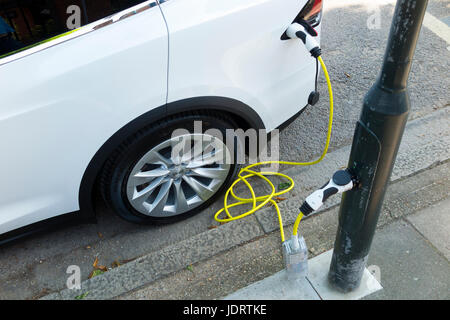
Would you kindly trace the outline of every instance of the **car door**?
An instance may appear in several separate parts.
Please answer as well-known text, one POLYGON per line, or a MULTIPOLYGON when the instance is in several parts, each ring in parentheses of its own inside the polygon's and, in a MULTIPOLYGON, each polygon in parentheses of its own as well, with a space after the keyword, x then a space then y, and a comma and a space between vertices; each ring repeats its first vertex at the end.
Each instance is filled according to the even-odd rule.
MULTIPOLYGON (((166 103, 167 89, 168 38, 166 26, 157 2, 133 0, 119 1, 126 6, 118 8, 118 1, 110 0, 61 1, 53 0, 54 6, 36 10, 19 1, 8 1, 9 7, 0 12, 6 23, 16 31, 10 34, 14 40, 39 21, 36 15, 55 14, 52 25, 74 24, 78 21, 89 22, 82 27, 28 46, 22 45, 20 49, 0 57, 0 234, 35 222, 79 210, 78 194, 82 177, 89 163, 101 146, 118 130, 141 114, 166 103), (14 21, 13 10, 18 18, 14 21)), ((41 26, 51 30, 49 21, 43 21, 41 26)))

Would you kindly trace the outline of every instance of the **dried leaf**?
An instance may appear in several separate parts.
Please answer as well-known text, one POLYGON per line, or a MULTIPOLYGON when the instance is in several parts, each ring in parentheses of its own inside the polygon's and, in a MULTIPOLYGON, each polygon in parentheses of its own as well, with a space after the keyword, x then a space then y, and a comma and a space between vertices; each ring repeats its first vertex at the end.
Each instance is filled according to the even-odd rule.
POLYGON ((108 268, 106 266, 100 265, 99 267, 98 262, 98 257, 96 257, 94 262, 93 265, 94 269, 103 271, 104 272, 108 271, 108 268))
POLYGON ((105 266, 101 265, 97 267, 97 270, 102 270, 100 271, 107 272, 108 270, 109 269, 105 266))
POLYGON ((217 228, 217 226, 213 225, 209 226, 208 225, 208 229, 211 229, 209 230, 217 228))
POLYGON ((279 197, 275 197, 274 200, 278 203, 279 203, 287 199, 288 198, 279 197))
POLYGON ((94 268, 97 268, 98 262, 98 257, 95 257, 95 259, 93 265, 94 268))

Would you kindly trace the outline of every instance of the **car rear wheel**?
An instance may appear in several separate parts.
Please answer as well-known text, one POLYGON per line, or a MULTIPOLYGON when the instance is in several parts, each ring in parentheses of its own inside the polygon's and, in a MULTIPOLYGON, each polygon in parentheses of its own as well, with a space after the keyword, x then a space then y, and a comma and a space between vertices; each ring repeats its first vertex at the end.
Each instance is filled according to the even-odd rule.
POLYGON ((101 175, 100 184, 101 192, 106 203, 114 212, 128 221, 136 223, 169 223, 189 217, 199 212, 213 202, 237 175, 240 166, 236 164, 237 155, 240 149, 236 141, 228 147, 225 140, 227 129, 237 129, 233 120, 221 114, 206 113, 204 114, 187 114, 156 123, 141 130, 121 144, 106 163, 101 175), (196 132, 194 122, 201 121, 202 132, 196 132))

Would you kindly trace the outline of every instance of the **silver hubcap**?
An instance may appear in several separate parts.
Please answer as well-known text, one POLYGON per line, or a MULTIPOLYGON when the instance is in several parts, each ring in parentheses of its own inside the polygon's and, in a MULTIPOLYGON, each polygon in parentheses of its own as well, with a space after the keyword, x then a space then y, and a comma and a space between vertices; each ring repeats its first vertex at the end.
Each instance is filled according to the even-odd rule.
POLYGON ((133 168, 127 180, 127 199, 134 209, 143 214, 154 217, 167 217, 182 214, 199 206, 213 196, 223 184, 230 171, 230 165, 224 160, 229 159, 230 154, 225 144, 220 140, 209 135, 199 134, 189 134, 170 139, 153 148, 142 157, 133 168))

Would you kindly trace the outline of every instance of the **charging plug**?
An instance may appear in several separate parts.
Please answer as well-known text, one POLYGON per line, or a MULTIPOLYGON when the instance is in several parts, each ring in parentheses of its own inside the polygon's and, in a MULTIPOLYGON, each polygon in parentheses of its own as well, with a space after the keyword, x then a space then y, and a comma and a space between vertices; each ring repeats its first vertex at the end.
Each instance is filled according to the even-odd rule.
POLYGON ((303 237, 299 237, 296 235, 292 235, 290 239, 283 242, 283 254, 286 268, 287 276, 288 280, 294 280, 302 278, 308 276, 308 249, 305 241, 303 237))
POLYGON ((300 39, 305 45, 307 49, 311 54, 313 57, 317 58, 321 55, 321 51, 320 46, 318 43, 310 33, 306 30, 304 26, 298 23, 294 23, 290 25, 286 31, 286 34, 289 38, 294 39, 300 39))
POLYGON ((352 174, 348 169, 346 170, 339 170, 333 175, 332 179, 327 182, 324 186, 317 190, 307 197, 305 201, 300 208, 300 210, 304 216, 307 216, 313 212, 318 210, 330 196, 348 191, 354 188, 357 184, 356 178, 352 174))

